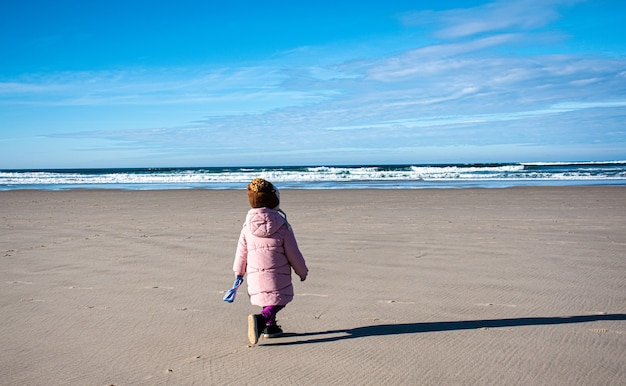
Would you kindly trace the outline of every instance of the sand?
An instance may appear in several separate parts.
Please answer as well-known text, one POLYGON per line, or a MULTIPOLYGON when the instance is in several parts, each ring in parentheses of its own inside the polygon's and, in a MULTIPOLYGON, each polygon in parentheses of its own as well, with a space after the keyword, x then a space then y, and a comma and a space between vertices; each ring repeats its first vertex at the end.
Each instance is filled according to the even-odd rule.
POLYGON ((511 385, 624 385, 626 381, 626 187, 545 187, 503 189, 282 191, 282 208, 287 212, 311 272, 306 282, 295 281, 296 299, 277 316, 287 336, 250 346, 246 334, 246 315, 256 311, 242 290, 232 305, 221 300, 234 278, 231 270, 237 238, 247 209, 246 191, 175 190, 167 191, 76 190, 72 191, 0 191, 0 294, 0 385, 222 385, 267 384, 329 385, 338 384, 379 385, 415 384, 444 385, 506 384, 511 385))

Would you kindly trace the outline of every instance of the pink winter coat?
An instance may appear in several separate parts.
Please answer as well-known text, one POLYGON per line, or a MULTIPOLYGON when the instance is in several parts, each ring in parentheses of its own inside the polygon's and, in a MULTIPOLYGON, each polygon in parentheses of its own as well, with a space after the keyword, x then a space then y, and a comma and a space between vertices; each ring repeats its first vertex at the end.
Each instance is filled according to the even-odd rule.
POLYGON ((252 304, 257 306, 284 305, 292 301, 294 294, 291 278, 291 268, 303 280, 307 277, 308 271, 305 261, 298 247, 294 234, 286 220, 279 212, 273 209, 263 207, 249 210, 239 238, 233 269, 236 275, 247 274, 248 293, 252 304))

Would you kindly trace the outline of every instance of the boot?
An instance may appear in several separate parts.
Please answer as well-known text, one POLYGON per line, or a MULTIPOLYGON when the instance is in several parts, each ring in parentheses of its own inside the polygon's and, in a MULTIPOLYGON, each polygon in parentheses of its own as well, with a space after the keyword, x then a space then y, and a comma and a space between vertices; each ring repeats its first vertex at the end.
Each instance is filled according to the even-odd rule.
POLYGON ((251 344, 256 344, 259 338, 265 327, 266 319, 260 314, 248 315, 248 337, 251 344))
POLYGON ((283 335, 283 331, 279 325, 277 325, 275 321, 273 323, 266 326, 264 332, 263 330, 263 334, 264 338, 275 338, 279 337, 283 335))

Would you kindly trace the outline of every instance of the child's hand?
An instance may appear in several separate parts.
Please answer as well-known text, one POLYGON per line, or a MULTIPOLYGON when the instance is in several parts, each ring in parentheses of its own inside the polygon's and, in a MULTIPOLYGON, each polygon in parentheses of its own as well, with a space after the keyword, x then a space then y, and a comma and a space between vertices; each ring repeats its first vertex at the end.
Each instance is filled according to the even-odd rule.
POLYGON ((300 279, 301 281, 305 281, 306 280, 306 276, 302 277, 301 275, 300 279))

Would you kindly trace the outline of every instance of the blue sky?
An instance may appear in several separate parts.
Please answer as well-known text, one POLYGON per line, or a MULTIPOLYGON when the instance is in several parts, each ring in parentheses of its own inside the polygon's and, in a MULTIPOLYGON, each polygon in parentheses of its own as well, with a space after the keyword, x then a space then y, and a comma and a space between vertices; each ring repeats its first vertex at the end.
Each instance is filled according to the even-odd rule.
POLYGON ((41 168, 299 165, 607 160, 626 159, 626 2, 619 0, 595 1, 561 0, 463 1, 262 1, 40 1, 5 1, 0 3, 0 168, 41 168))

